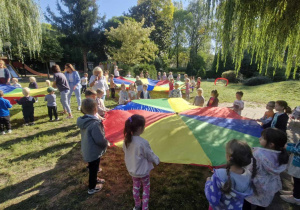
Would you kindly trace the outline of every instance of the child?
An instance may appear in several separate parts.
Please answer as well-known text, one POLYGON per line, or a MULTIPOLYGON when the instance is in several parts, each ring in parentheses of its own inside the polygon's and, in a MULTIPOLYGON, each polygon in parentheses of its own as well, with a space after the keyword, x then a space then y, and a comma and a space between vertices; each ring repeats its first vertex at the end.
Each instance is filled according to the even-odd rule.
POLYGON ((179 88, 179 84, 177 83, 175 83, 175 89, 171 91, 170 96, 170 98, 182 98, 182 94, 180 89, 179 88))
POLYGON ((91 99, 83 99, 81 107, 82 111, 85 115, 77 119, 77 125, 80 129, 81 137, 81 153, 82 151, 84 161, 88 162, 89 174, 89 183, 88 194, 93 194, 100 191, 103 187, 105 180, 97 178, 97 174, 99 170, 100 159, 106 151, 108 143, 105 137, 104 128, 102 122, 95 116, 97 113, 97 104, 95 100, 91 99))
POLYGON ((181 76, 182 75, 178 74, 176 80, 176 82, 179 82, 181 80, 181 76))
POLYGON ((88 73, 84 73, 84 75, 81 79, 81 86, 82 84, 81 94, 85 93, 87 87, 88 81, 88 73))
POLYGON ((161 76, 161 72, 158 72, 157 79, 157 80, 161 81, 162 80, 161 76))
POLYGON ((18 83, 18 79, 16 78, 12 78, 12 84, 13 82, 12 86, 14 86, 16 88, 22 88, 22 86, 18 83))
POLYGON ((262 125, 266 124, 272 121, 272 120, 274 116, 274 112, 273 110, 275 106, 275 101, 271 101, 266 105, 266 109, 269 111, 266 111, 263 117, 257 120, 258 121, 262 122, 262 125))
POLYGON ((52 118, 52 111, 55 118, 55 121, 58 121, 59 119, 57 113, 56 94, 55 96, 55 93, 56 89, 52 88, 54 87, 50 87, 47 89, 48 95, 45 96, 45 101, 47 101, 48 113, 48 117, 49 115, 50 121, 54 120, 52 118))
POLYGON ((45 80, 46 86, 46 87, 50 87, 51 85, 51 84, 50 80, 45 80))
POLYGON ((145 76, 145 78, 150 79, 150 76, 148 71, 146 71, 145 76))
POLYGON ((273 128, 277 128, 285 132, 286 132, 288 120, 289 118, 287 114, 287 113, 291 113, 291 109, 288 105, 286 101, 285 101, 280 100, 275 102, 275 109, 277 112, 274 116, 274 117, 271 122, 268 123, 263 125, 263 128, 267 128, 269 127, 273 128))
POLYGON ((128 103, 129 99, 128 92, 127 93, 125 85, 123 82, 121 85, 121 91, 119 93, 119 103, 120 105, 124 105, 128 103))
POLYGON ((193 91, 196 86, 195 78, 193 75, 191 78, 191 83, 192 93, 193 91))
POLYGON ((186 96, 186 100, 189 100, 190 98, 190 79, 188 78, 187 77, 185 81, 186 91, 185 89, 186 96))
POLYGON ((147 140, 146 140, 139 136, 143 133, 145 127, 145 119, 143 116, 135 114, 128 118, 125 123, 124 135, 125 139, 123 145, 123 150, 125 154, 125 161, 126 167, 129 173, 132 177, 133 183, 133 195, 135 203, 135 210, 142 209, 148 209, 148 205, 150 194, 150 171, 154 168, 153 163, 158 165, 160 161, 158 157, 154 154, 147 140), (140 186, 143 185, 143 196, 141 201, 140 197, 140 186))
POLYGON ((197 80, 197 84, 196 88, 199 89, 201 85, 201 77, 198 77, 197 80))
POLYGON ((205 100, 203 96, 202 97, 203 93, 203 89, 201 88, 200 87, 197 91, 197 94, 199 94, 195 97, 193 105, 203 107, 203 106, 205 102, 205 100))
POLYGON ((134 100, 137 99, 137 95, 135 83, 131 83, 129 86, 129 91, 128 92, 129 98, 130 100, 134 100))
POLYGON ((294 187, 293 191, 286 191, 280 190, 279 192, 283 195, 280 195, 281 198, 287 202, 290 203, 298 205, 300 205, 300 142, 299 140, 297 144, 289 143, 286 146, 286 150, 291 153, 288 169, 288 174, 292 176, 294 181, 294 187))
POLYGON ((219 102, 218 98, 219 94, 218 94, 217 90, 212 90, 211 92, 211 96, 207 104, 207 107, 218 107, 218 102, 219 102))
POLYGON ((85 96, 86 98, 90 98, 94 100, 96 100, 97 94, 97 92, 96 91, 92 89, 89 89, 85 91, 85 96))
POLYGON ((131 78, 132 76, 131 77, 131 72, 129 71, 126 77, 131 78))
POLYGON ((295 107, 295 108, 292 112, 292 113, 289 117, 293 120, 300 120, 300 106, 299 106, 295 107))
POLYGON ((111 74, 109 80, 111 94, 111 98, 113 98, 114 100, 115 96, 115 90, 116 84, 114 82, 114 76, 115 75, 111 74))
POLYGON ((253 194, 251 179, 255 177, 256 174, 255 167, 251 176, 250 170, 244 169, 252 162, 252 159, 255 164, 255 159, 253 158, 252 151, 248 144, 245 142, 233 139, 227 143, 226 148, 226 154, 227 164, 226 169, 222 168, 214 170, 212 177, 208 177, 205 186, 205 194, 208 201, 209 201, 210 207, 209 209, 227 209, 242 210, 244 198, 248 196, 253 194))
POLYGON ((104 117, 106 112, 110 110, 111 109, 106 108, 104 103, 103 99, 101 99, 104 94, 104 91, 103 90, 98 88, 96 92, 97 92, 97 99, 96 97, 97 107, 98 113, 103 119, 104 117))
POLYGON ((169 82, 169 96, 174 88, 174 79, 170 79, 169 82))
MULTIPOLYGON (((36 82, 36 78, 34 77, 29 77, 29 82, 30 80, 29 87, 31 89, 38 89, 38 86, 36 82)), ((38 98, 36 96, 35 98, 35 102, 38 102, 38 98)))
POLYGON ((140 73, 140 78, 144 78, 144 72, 142 70, 140 73))
POLYGON ((23 88, 22 92, 24 96, 19 100, 16 99, 16 102, 20 105, 22 105, 23 110, 22 110, 25 123, 24 125, 26 126, 30 125, 34 125, 34 108, 33 104, 35 103, 35 99, 34 98, 30 96, 30 89, 26 87, 24 88, 23 88))
POLYGON ((150 99, 151 98, 149 92, 147 91, 148 85, 146 84, 143 85, 143 90, 140 95, 140 98, 143 99, 150 99))
POLYGON ((138 95, 137 94, 138 98, 139 99, 140 99, 140 95, 143 90, 143 85, 142 81, 141 81, 139 76, 136 76, 136 80, 135 83, 137 87, 138 95))
POLYGON ((253 155, 256 160, 256 163, 249 167, 250 171, 257 169, 257 176, 253 179, 253 183, 256 191, 256 193, 249 197, 247 197, 244 203, 244 210, 251 210, 251 204, 258 206, 257 210, 258 209, 264 209, 269 206, 273 199, 275 194, 282 188, 280 177, 280 173, 286 170, 287 165, 289 157, 285 148, 284 147, 287 141, 287 135, 282 131, 278 129, 274 128, 269 128, 262 131, 261 136, 259 139, 259 142, 262 148, 259 147, 253 148, 253 155))
POLYGON ((163 72, 162 80, 164 80, 164 81, 168 79, 166 75, 166 72, 163 72))
POLYGON ((8 109, 12 107, 12 106, 8 100, 3 98, 4 94, 2 90, 0 90, 0 128, 1 134, 5 135, 4 126, 5 126, 7 130, 7 133, 11 133, 12 132, 11 128, 10 119, 10 111, 8 109))
POLYGON ((169 72, 168 80, 173 79, 173 75, 172 72, 169 72))
POLYGON ((241 115, 241 112, 244 108, 244 102, 240 99, 243 97, 243 93, 242 91, 238 91, 237 93, 236 91, 236 99, 238 100, 235 100, 232 107, 228 107, 230 108, 234 108, 233 109, 237 114, 241 115))

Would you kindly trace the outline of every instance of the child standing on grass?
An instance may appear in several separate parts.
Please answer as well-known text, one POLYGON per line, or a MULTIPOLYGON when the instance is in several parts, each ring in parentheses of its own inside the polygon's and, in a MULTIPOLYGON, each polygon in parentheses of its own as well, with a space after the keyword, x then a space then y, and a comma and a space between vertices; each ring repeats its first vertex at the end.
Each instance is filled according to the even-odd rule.
POLYGON ((59 119, 57 113, 56 94, 55 96, 55 93, 56 89, 52 88, 54 87, 50 87, 47 89, 48 95, 45 96, 45 101, 47 101, 48 113, 48 117, 49 115, 50 121, 54 120, 52 118, 53 114, 55 118, 55 121, 58 121, 59 119))
POLYGON ((151 148, 147 140, 146 140, 139 136, 144 132, 145 126, 145 119, 143 116, 135 114, 128 118, 125 123, 124 135, 125 139, 123 145, 123 150, 125 154, 125 161, 126 167, 129 173, 132 177, 133 183, 133 195, 135 203, 134 210, 144 210, 149 209, 148 205, 150 194, 150 171, 154 168, 153 163, 158 165, 160 161, 158 157, 154 153, 151 148), (142 201, 140 198, 140 188, 143 184, 143 188, 142 201))
POLYGON ((84 161, 88 162, 89 174, 89 183, 88 194, 93 194, 100 191, 103 187, 105 180, 97 178, 97 174, 99 170, 100 159, 104 154, 108 145, 108 141, 105 138, 104 128, 102 122, 95 116, 97 113, 97 104, 95 100, 91 99, 83 99, 81 108, 84 116, 77 118, 77 125, 80 129, 81 137, 81 150, 83 157, 84 161))
POLYGON ((285 191, 281 190, 279 191, 282 195, 279 196, 285 201, 292 204, 300 205, 300 142, 299 140, 297 144, 292 143, 288 143, 286 146, 286 150, 292 154, 290 157, 288 169, 288 174, 292 176, 293 178, 294 183, 294 187, 293 191, 285 191))
POLYGON ((205 100, 203 96, 203 90, 204 89, 200 88, 197 90, 197 94, 199 94, 195 97, 193 105, 203 107, 203 106, 205 102, 205 100))
POLYGON ((170 94, 174 88, 174 79, 170 79, 169 82, 169 96, 170 94))
POLYGON ((212 177, 208 177, 205 186, 205 194, 208 201, 210 205, 209 209, 218 209, 223 210, 227 209, 242 210, 244 199, 246 197, 253 194, 252 184, 251 181, 256 175, 256 170, 253 170, 253 174, 248 170, 244 168, 251 163, 252 159, 255 166, 255 160, 253 157, 252 151, 248 144, 245 142, 233 139, 227 143, 226 148, 226 154, 227 164, 226 169, 223 168, 219 169, 215 169, 212 177))
POLYGON ((251 210, 251 204, 258 206, 256 209, 264 209, 270 205, 274 197, 275 193, 282 189, 282 184, 280 178, 280 173, 286 170, 287 165, 289 157, 285 148, 284 147, 287 142, 287 135, 282 131, 278 129, 274 128, 269 128, 262 131, 261 137, 259 138, 259 142, 262 147, 263 148, 257 147, 253 149, 253 155, 256 160, 256 164, 250 165, 250 171, 257 169, 257 176, 253 180, 253 184, 255 188, 256 193, 251 196, 246 198, 243 209, 246 210, 251 210))
POLYGON ((263 128, 267 128, 269 127, 273 128, 277 128, 285 132, 286 132, 287 126, 287 125, 289 118, 288 113, 291 113, 291 109, 288 105, 286 101, 285 101, 280 100, 275 102, 275 109, 277 112, 274 116, 274 118, 268 123, 263 125, 263 128))
POLYGON ((217 90, 212 90, 211 92, 211 96, 207 104, 207 107, 218 107, 218 101, 219 103, 218 97, 219 95, 217 90))
POLYGON ((182 94, 180 89, 179 88, 179 84, 177 83, 175 83, 175 89, 173 89, 170 93, 169 97, 172 98, 182 98, 182 94))
POLYGON ((82 84, 81 94, 85 93, 87 87, 88 81, 88 73, 84 73, 84 75, 81 79, 81 86, 82 84))
POLYGON ((241 115, 241 112, 244 108, 244 102, 241 100, 243 96, 243 92, 242 91, 238 91, 237 93, 236 91, 236 99, 238 100, 235 100, 232 107, 228 107, 230 108, 234 108, 233 109, 237 114, 241 115))
POLYGON ((272 121, 272 120, 274 116, 274 112, 273 110, 275 106, 275 101, 271 101, 266 105, 266 109, 269 111, 266 111, 263 117, 257 120, 258 121, 262 122, 262 125, 266 124, 272 121))
POLYGON ((121 91, 119 93, 119 103, 120 105, 124 105, 128 103, 129 102, 129 98, 128 93, 126 90, 125 84, 123 82, 121 85, 121 91))
POLYGON ((97 106, 98 114, 102 117, 104 118, 106 112, 110 110, 111 109, 106 108, 104 102, 102 98, 104 94, 104 91, 103 90, 98 88, 96 92, 97 92, 97 99, 96 97, 97 106))
POLYGON ((178 74, 176 80, 176 82, 179 82, 181 80, 181 76, 182 75, 178 74))
POLYGON ((137 89, 138 93, 137 97, 139 98, 137 99, 140 99, 140 95, 143 90, 143 85, 142 81, 141 81, 139 76, 136 76, 136 81, 135 82, 137 89))
POLYGON ((134 100, 137 99, 137 93, 135 83, 131 83, 129 86, 129 91, 128 92, 129 98, 130 100, 134 100))
POLYGON ((7 133, 11 133, 12 132, 11 128, 10 119, 10 113, 9 108, 13 107, 12 106, 8 100, 3 98, 4 94, 2 90, 0 90, 0 130, 2 135, 4 135, 5 134, 4 127, 5 126, 7 130, 7 133))
POLYGON ((161 76, 161 72, 158 72, 157 79, 157 80, 161 81, 162 80, 161 76))
POLYGON ((22 88, 22 86, 18 83, 18 79, 16 78, 12 78, 12 86, 14 86, 16 88, 22 88))
POLYGON ((167 75, 166 77, 166 72, 163 72, 162 80, 164 80, 164 81, 168 79, 167 75))
POLYGON ((148 90, 147 92, 148 85, 146 84, 143 85, 143 90, 140 95, 140 98, 143 99, 150 99, 151 98, 149 92, 148 90))
POLYGON ((16 99, 16 102, 20 105, 22 105, 23 110, 22 110, 25 123, 24 125, 26 126, 30 125, 34 125, 34 108, 33 104, 35 103, 35 99, 34 98, 30 96, 30 89, 26 87, 24 88, 23 88, 22 92, 24 96, 19 100, 16 99))
POLYGON ((185 83, 186 91, 185 92, 186 96, 186 100, 189 100, 190 98, 190 79, 188 78, 186 78, 185 83))
MULTIPOLYGON (((29 77, 29 82, 30 80, 29 87, 31 89, 38 89, 38 86, 36 82, 36 78, 34 77, 29 77)), ((38 98, 36 96, 35 98, 35 102, 38 102, 38 98)))
POLYGON ((193 92, 195 87, 196 87, 195 77, 193 75, 191 78, 191 84, 192 92, 193 92))
POLYGON ((197 83, 196 87, 198 90, 201 86, 201 77, 198 77, 197 79, 197 83))
POLYGON ((113 98, 114 100, 115 96, 115 90, 116 84, 114 82, 114 76, 115 75, 111 74, 109 80, 110 89, 111 93, 111 98, 113 98))

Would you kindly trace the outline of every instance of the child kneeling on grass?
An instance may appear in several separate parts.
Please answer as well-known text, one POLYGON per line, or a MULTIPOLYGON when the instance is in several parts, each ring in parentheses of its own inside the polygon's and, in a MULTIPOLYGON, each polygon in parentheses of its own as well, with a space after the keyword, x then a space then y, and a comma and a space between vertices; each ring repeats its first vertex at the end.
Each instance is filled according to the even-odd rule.
POLYGON ((8 100, 3 98, 4 93, 2 92, 4 91, 0 90, 0 128, 1 134, 5 135, 4 126, 6 126, 7 132, 7 133, 11 133, 12 132, 11 130, 10 117, 10 113, 8 109, 9 108, 13 107, 12 106, 8 100))
POLYGON ((87 98, 89 99, 83 99, 81 107, 82 111, 85 115, 77 119, 77 125, 80 129, 81 137, 81 150, 83 157, 84 161, 88 162, 89 174, 89 185, 88 194, 93 194, 100 191, 103 187, 105 180, 97 178, 97 174, 99 169, 100 160, 101 156, 105 153, 108 145, 108 141, 105 138, 104 128, 102 122, 95 116, 97 113, 97 104, 95 100, 87 98))
POLYGON ((26 87, 24 88, 23 88, 22 92, 24 96, 19 100, 15 99, 18 104, 21 105, 22 105, 23 110, 22 110, 25 123, 24 125, 26 126, 30 125, 34 125, 34 108, 33 104, 36 102, 34 98, 31 96, 30 95, 30 89, 26 87))

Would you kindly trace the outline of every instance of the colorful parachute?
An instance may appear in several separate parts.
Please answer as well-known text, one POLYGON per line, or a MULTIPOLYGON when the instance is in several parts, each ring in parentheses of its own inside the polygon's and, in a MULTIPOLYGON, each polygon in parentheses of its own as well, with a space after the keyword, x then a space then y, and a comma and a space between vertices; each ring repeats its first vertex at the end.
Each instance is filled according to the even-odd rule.
MULTIPOLYGON (((161 81, 157 80, 147 79, 143 78, 145 79, 141 79, 141 80, 143 83, 148 85, 148 91, 164 91, 168 92, 169 90, 169 81, 167 80, 161 81)), ((130 84, 135 82, 136 80, 136 78, 118 77, 116 78, 114 78, 114 80, 115 84, 120 85, 123 83, 128 87, 130 84)), ((177 82, 180 86, 181 88, 184 84, 184 83, 180 81, 181 82, 177 82)))
MULTIPOLYGON (((9 100, 12 105, 17 103, 16 102, 15 99, 19 99, 23 97, 22 90, 22 88, 16 88, 12 86, 8 85, 0 84, 0 90, 2 90, 4 94, 4 98, 8 100, 9 100)), ((30 96, 38 97, 42 97, 46 95, 44 94, 47 94, 47 88, 41 88, 37 89, 31 89, 30 92, 30 96)))
POLYGON ((173 98, 171 99, 153 99, 135 100, 124 106, 118 106, 106 114, 104 124, 107 139, 114 145, 118 146, 122 146, 124 137, 123 132, 125 122, 132 114, 139 114, 144 116, 146 120, 146 128, 142 137, 149 141, 152 149, 159 157, 162 162, 185 164, 194 164, 212 167, 220 166, 226 163, 225 156, 225 144, 232 139, 246 140, 250 146, 259 146, 259 138, 262 129, 257 122, 240 116, 230 109, 218 107, 210 108, 200 108, 189 105, 186 101, 181 98, 173 98))

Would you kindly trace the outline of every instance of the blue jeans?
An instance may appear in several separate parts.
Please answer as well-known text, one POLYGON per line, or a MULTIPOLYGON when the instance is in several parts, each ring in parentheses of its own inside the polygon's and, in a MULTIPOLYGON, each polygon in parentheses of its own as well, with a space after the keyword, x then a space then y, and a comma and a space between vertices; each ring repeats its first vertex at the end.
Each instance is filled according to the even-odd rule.
POLYGON ((68 102, 68 97, 70 90, 64 90, 66 91, 61 91, 60 94, 61 98, 60 100, 62 105, 64 109, 65 110, 69 113, 71 113, 70 104, 68 102))
POLYGON ((70 92, 68 96, 68 101, 70 106, 71 102, 71 97, 73 92, 75 92, 75 94, 77 101, 78 106, 81 106, 81 88, 78 87, 78 85, 74 91, 73 87, 74 89, 74 85, 71 83, 69 84, 70 88, 70 92))

